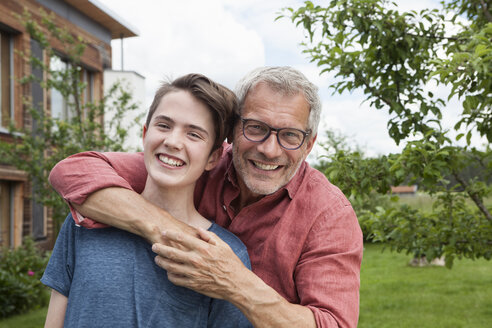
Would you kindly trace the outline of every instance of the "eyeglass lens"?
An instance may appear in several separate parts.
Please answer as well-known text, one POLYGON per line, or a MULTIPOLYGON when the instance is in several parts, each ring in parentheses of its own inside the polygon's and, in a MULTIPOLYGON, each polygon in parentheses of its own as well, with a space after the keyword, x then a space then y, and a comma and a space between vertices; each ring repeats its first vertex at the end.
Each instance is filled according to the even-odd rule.
MULTIPOLYGON (((244 132, 246 137, 252 141, 263 141, 269 136, 271 132, 271 128, 266 124, 262 122, 253 120, 244 120, 244 132)), ((285 148, 292 149, 299 148, 302 144, 304 139, 304 134, 299 130, 291 128, 283 128, 277 130, 279 144, 285 148)))

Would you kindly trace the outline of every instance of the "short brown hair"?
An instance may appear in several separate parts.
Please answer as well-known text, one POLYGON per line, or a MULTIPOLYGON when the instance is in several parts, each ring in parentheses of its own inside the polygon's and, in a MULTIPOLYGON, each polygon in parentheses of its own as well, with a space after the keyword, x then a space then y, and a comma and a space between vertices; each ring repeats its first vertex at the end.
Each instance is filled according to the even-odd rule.
POLYGON ((162 98, 168 93, 181 90, 190 92, 193 97, 205 105, 211 112, 213 119, 215 134, 215 140, 212 150, 216 150, 222 145, 224 141, 231 133, 234 123, 234 114, 237 110, 238 103, 237 98, 231 90, 224 86, 215 82, 203 75, 195 73, 191 73, 178 78, 171 82, 164 82, 156 92, 148 113, 146 121, 146 125, 148 128, 153 115, 157 108, 162 98))

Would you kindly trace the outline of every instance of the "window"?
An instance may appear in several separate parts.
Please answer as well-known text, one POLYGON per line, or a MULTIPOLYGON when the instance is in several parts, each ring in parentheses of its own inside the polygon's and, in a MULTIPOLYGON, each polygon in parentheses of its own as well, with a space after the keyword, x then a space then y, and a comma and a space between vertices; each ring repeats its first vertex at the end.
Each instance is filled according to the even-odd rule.
MULTIPOLYGON (((71 94, 68 99, 65 99, 60 91, 55 88, 52 88, 50 93, 51 97, 51 113, 52 117, 64 120, 70 120, 74 114, 73 110, 68 103, 73 103, 71 94)), ((86 104, 93 101, 94 93, 94 74, 90 70, 79 68, 81 80, 85 85, 85 90, 83 90, 80 99, 82 104, 86 104)), ((53 56, 50 60, 50 67, 52 71, 62 72, 70 68, 69 64, 58 56, 53 56)), ((52 79, 61 79, 61 76, 54 75, 52 79)), ((83 112, 85 118, 87 113, 83 112)))
MULTIPOLYGON (((64 98, 61 92, 57 89, 53 87, 50 92, 51 98, 51 114, 53 118, 57 118, 63 120, 69 119, 69 114, 67 101, 64 98)), ((50 59, 50 69, 53 71, 62 72, 68 68, 68 64, 59 57, 57 56, 52 56, 50 59)), ((52 79, 61 79, 61 77, 57 76, 53 76, 52 79)))
MULTIPOLYGON (((93 102, 94 98, 94 73, 89 70, 84 69, 83 72, 83 81, 85 85, 85 91, 84 89, 83 99, 84 99, 83 103, 86 104, 93 102)), ((87 118, 88 114, 88 112, 87 108, 85 108, 84 113, 84 118, 87 118)))
POLYGON ((0 180, 0 246, 11 246, 11 224, 13 216, 12 202, 13 196, 12 198, 11 186, 9 182, 4 180, 0 180))
POLYGON ((12 100, 13 86, 12 82, 13 64, 13 40, 8 33, 0 30, 0 101, 1 106, 0 117, 0 127, 8 127, 10 120, 13 119, 13 104, 12 100))

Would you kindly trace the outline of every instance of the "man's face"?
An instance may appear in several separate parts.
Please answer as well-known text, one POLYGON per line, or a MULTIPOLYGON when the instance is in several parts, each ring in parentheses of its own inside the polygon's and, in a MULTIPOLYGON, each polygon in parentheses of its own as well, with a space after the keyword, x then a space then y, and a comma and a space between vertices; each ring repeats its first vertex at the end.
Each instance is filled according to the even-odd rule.
MULTIPOLYGON (((314 145, 315 137, 308 136, 301 147, 295 150, 288 150, 281 147, 277 141, 276 133, 274 131, 264 142, 253 142, 245 138, 242 131, 242 125, 240 121, 234 128, 233 151, 233 162, 238 175, 239 183, 243 197, 256 197, 274 193, 289 182, 309 153, 314 145)), ((246 119, 252 119, 261 121, 275 128, 294 128, 306 131, 310 108, 303 94, 286 95, 271 88, 266 83, 260 83, 250 91, 246 97, 241 116, 246 119)))

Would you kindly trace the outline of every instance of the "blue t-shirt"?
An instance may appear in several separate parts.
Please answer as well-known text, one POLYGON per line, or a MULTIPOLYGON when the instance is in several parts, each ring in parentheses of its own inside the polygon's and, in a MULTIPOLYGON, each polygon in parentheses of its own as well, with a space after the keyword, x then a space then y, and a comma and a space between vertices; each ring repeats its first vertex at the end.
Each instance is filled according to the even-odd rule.
MULTIPOLYGON (((245 316, 232 304, 224 300, 214 299, 185 288, 173 285, 168 279, 165 271, 154 263, 155 254, 151 249, 151 245, 141 237, 116 228, 88 229, 75 225, 72 215, 68 215, 59 234, 51 257, 41 281, 46 285, 54 289, 68 298, 64 327, 71 327, 252 327, 245 316)), ((248 268, 251 268, 246 248, 236 236, 215 224, 208 229, 225 241, 248 268)))

